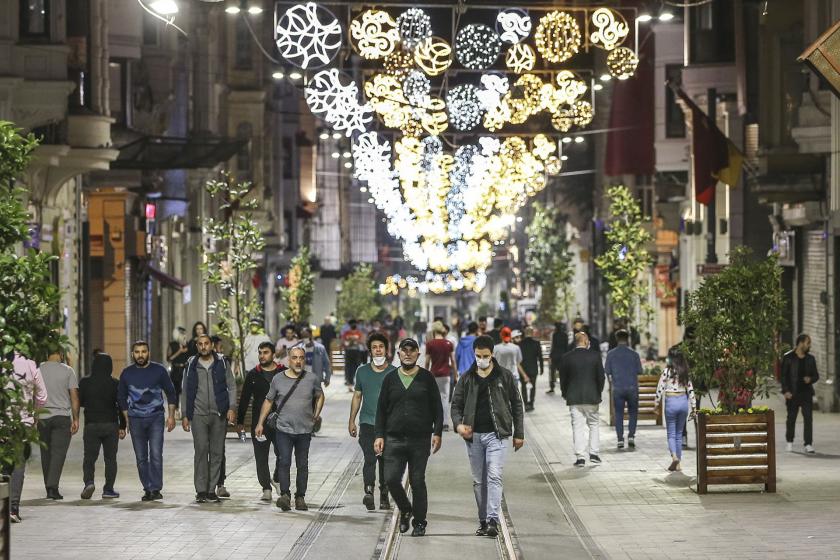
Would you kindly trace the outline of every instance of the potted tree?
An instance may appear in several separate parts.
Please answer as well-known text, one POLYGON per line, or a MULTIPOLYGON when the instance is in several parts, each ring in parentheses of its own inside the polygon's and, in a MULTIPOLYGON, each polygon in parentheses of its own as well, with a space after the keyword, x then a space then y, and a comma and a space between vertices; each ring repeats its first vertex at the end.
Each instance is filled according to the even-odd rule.
POLYGON ((378 301, 379 296, 373 273, 373 268, 368 264, 360 264, 341 282, 341 290, 338 294, 336 305, 339 320, 345 322, 354 318, 366 322, 372 320, 380 315, 382 308, 378 301))
POLYGON ((697 464, 699 493, 706 493, 710 484, 763 484, 766 491, 775 492, 775 461, 774 412, 767 407, 753 406, 753 398, 769 396, 775 388, 774 371, 781 350, 777 341, 779 331, 784 325, 784 296, 781 286, 781 270, 774 255, 762 259, 754 258, 749 248, 739 247, 729 255, 729 265, 718 274, 704 278, 699 288, 688 296, 683 317, 684 324, 693 328, 695 336, 684 343, 684 350, 696 385, 718 390, 717 404, 711 408, 701 409, 698 419, 698 443, 697 464))

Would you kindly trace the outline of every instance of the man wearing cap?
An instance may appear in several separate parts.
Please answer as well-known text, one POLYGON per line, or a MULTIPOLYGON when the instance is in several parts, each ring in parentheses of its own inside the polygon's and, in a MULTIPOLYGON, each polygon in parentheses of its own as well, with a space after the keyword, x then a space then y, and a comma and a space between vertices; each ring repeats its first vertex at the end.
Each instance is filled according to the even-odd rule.
POLYGON ((522 336, 519 330, 513 331, 508 327, 503 327, 500 331, 500 337, 502 342, 495 345, 493 354, 499 365, 512 373, 517 382, 525 383, 529 383, 530 379, 527 373, 522 366, 523 355, 519 346, 512 341, 514 331, 518 336, 522 336))
POLYGON ((443 410, 435 378, 429 371, 417 365, 419 346, 415 339, 408 338, 402 340, 398 346, 399 350, 400 367, 386 375, 382 382, 376 415, 374 451, 378 454, 384 454, 385 479, 390 492, 400 510, 399 529, 401 533, 406 532, 413 517, 413 536, 424 536, 426 532, 428 503, 425 475, 426 467, 430 453, 435 453, 440 449, 443 423, 443 410), (401 481, 407 465, 412 492, 413 504, 409 500, 401 481))

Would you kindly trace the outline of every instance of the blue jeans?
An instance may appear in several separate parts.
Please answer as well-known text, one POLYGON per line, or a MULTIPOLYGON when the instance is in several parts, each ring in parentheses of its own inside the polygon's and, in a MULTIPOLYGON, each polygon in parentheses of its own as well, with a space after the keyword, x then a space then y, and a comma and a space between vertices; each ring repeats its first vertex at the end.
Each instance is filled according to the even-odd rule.
POLYGON ((681 460, 682 452, 682 433, 685 426, 689 410, 688 395, 665 397, 665 416, 669 449, 671 453, 681 460))
POLYGON ((311 440, 311 434, 290 434, 277 431, 275 435, 275 443, 278 454, 277 459, 277 470, 281 494, 290 494, 290 473, 293 450, 295 455, 296 475, 296 486, 295 497, 304 497, 306 493, 308 480, 308 458, 311 440))
POLYGON ((621 388, 613 387, 613 401, 616 433, 618 441, 623 441, 624 437, 624 409, 626 403, 629 416, 629 437, 634 438, 637 425, 638 413, 638 402, 639 400, 637 387, 623 387, 621 388))
POLYGON ((162 490, 163 464, 162 455, 163 451, 164 429, 164 418, 163 413, 148 417, 129 417, 129 428, 136 459, 139 476, 144 490, 148 492, 155 492, 162 490))
POLYGON ((480 521, 488 521, 493 520, 499 522, 503 489, 503 482, 502 477, 506 451, 505 441, 497 437, 495 433, 474 433, 471 442, 466 442, 467 450, 472 473, 474 492, 480 521))

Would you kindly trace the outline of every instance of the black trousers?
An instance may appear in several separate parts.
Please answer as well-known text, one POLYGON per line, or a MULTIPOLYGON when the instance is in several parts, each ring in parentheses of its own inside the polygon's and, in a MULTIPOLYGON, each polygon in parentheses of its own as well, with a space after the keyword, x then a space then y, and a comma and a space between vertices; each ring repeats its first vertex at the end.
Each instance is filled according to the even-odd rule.
POLYGON ((39 420, 37 424, 40 440, 44 445, 41 449, 41 461, 45 488, 58 488, 71 439, 71 416, 48 416, 44 419, 39 420))
POLYGON ((352 385, 355 383, 355 376, 356 370, 365 360, 366 352, 363 350, 349 348, 345 350, 345 380, 347 384, 352 385))
POLYGON ((794 442, 796 420, 801 407, 804 424, 803 440, 805 445, 811 445, 813 434, 813 397, 807 394, 805 395, 796 395, 791 399, 786 401, 787 409, 786 434, 786 442, 794 442))
POLYGON ((270 431, 266 430, 265 437, 265 441, 259 442, 252 432, 252 440, 258 480, 263 490, 271 490, 271 480, 269 457, 269 453, 273 446, 275 458, 274 480, 279 482, 277 475, 277 460, 278 454, 274 431, 270 431))
POLYGON ((560 362, 552 360, 550 366, 550 380, 549 378, 550 389, 554 391, 556 384, 557 380, 559 377, 559 366, 560 362))
POLYGON ((365 424, 360 424, 358 438, 359 444, 362 449, 364 457, 363 474, 363 478, 365 489, 374 487, 376 480, 376 471, 378 465, 379 477, 379 484, 380 490, 386 490, 384 460, 382 456, 377 456, 374 451, 375 429, 373 425, 365 424))
POLYGON ((119 428, 118 424, 109 422, 101 423, 86 423, 84 427, 83 440, 84 451, 83 458, 83 481, 85 485, 94 483, 95 465, 99 455, 100 447, 103 451, 105 467, 105 490, 113 490, 117 474, 117 455, 119 438, 118 433, 119 428))
POLYGON ((401 512, 412 512, 415 522, 426 522, 428 504, 427 489, 425 479, 425 472, 431 448, 430 436, 396 436, 388 435, 385 440, 384 459, 385 477, 389 491, 401 512), (413 503, 409 501, 407 494, 402 484, 402 478, 407 465, 408 469, 409 481, 412 492, 413 503))
POLYGON ((520 380, 520 390, 524 405, 529 406, 533 406, 534 402, 535 392, 535 382, 537 377, 536 373, 530 377, 531 386, 529 388, 527 383, 523 380, 520 380))

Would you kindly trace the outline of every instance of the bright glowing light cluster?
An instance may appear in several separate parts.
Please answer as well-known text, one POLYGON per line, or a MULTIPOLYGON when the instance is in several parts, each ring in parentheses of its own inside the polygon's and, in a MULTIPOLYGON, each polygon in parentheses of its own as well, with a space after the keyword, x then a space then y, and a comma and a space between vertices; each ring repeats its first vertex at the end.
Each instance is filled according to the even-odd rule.
POLYGON ((398 44, 400 37, 395 20, 385 11, 372 9, 365 11, 352 21, 350 29, 351 42, 356 50, 363 58, 373 60, 383 58, 394 52, 398 44))
POLYGON ((443 274, 438 274, 427 271, 425 275, 420 277, 412 275, 404 276, 397 274, 387 277, 384 283, 379 285, 379 290, 382 295, 398 295, 401 290, 406 290, 409 296, 414 296, 418 293, 423 294, 431 293, 436 294, 463 290, 479 292, 485 287, 487 278, 483 271, 463 273, 459 271, 443 274))
POLYGON ((414 50, 414 62, 427 74, 431 76, 437 76, 443 74, 452 63, 452 49, 448 42, 438 37, 431 37, 421 42, 414 50))
POLYGON ((303 69, 319 68, 328 65, 340 50, 342 42, 342 28, 335 16, 325 7, 314 2, 308 2, 291 8, 278 20, 276 31, 276 43, 281 56, 290 63, 303 69))
POLYGON ((482 107, 477 92, 477 88, 470 84, 461 84, 451 88, 446 96, 446 103, 449 115, 449 121, 454 128, 463 131, 468 131, 473 129, 481 123, 482 111, 482 107))
POLYGON ((607 66, 611 75, 620 80, 625 80, 633 76, 640 61, 634 51, 626 47, 618 47, 611 51, 607 56, 607 66))
POLYGON ((496 30, 502 42, 510 44, 518 44, 529 36, 532 28, 532 23, 529 15, 523 10, 515 8, 500 11, 496 20, 496 30))
POLYGON ((508 50, 505 56, 505 62, 507 67, 513 72, 519 74, 533 70, 536 62, 536 55, 532 47, 525 43, 518 43, 511 46, 508 50))
POLYGON ((494 30, 483 24, 470 24, 459 30, 455 40, 455 52, 459 62, 466 68, 476 70, 486 69, 494 64, 500 54, 501 40, 494 30))
POLYGON ((372 119, 372 109, 368 103, 362 104, 359 100, 359 91, 357 85, 347 76, 334 68, 317 72, 305 89, 305 97, 311 112, 325 120, 336 131, 343 132, 349 137, 355 132, 363 132, 367 130, 367 125, 372 119))
POLYGON ((430 17, 422 9, 416 8, 410 8, 401 14, 396 21, 400 37, 404 46, 408 50, 412 50, 424 40, 432 36, 431 21, 430 17))
POLYGON ((592 25, 595 29, 590 35, 590 40, 591 44, 598 46, 608 51, 612 50, 623 42, 629 34, 629 27, 621 14, 608 8, 599 8, 592 13, 591 19, 592 25))
POLYGON ((579 52, 582 38, 579 24, 573 16, 566 12, 553 11, 540 18, 535 34, 535 43, 538 51, 549 62, 558 63, 566 61, 579 52))

